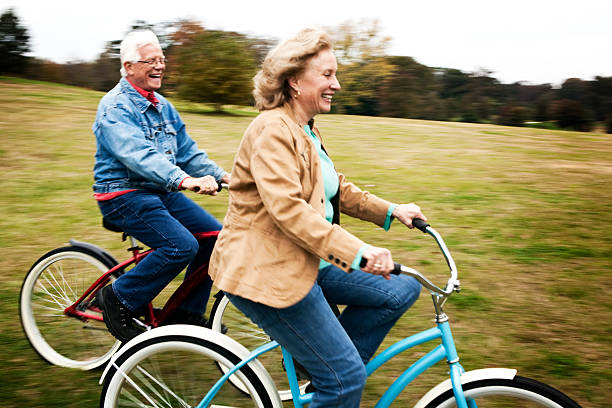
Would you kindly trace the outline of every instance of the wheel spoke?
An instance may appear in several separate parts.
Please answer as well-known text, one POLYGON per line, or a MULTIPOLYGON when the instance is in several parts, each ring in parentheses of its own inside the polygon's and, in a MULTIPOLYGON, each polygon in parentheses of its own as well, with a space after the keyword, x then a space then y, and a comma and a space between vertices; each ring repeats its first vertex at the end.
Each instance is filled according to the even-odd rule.
POLYGON ((51 251, 40 259, 29 271, 22 287, 20 302, 21 321, 28 340, 39 354, 50 363, 71 368, 92 369, 105 363, 120 345, 112 335, 107 331, 103 322, 96 319, 86 319, 92 322, 86 325, 79 316, 67 316, 64 311, 81 296, 79 291, 92 285, 110 267, 105 260, 99 258, 80 248, 66 247, 51 251))
MULTIPOLYGON (((151 404, 151 407, 160 408, 149 396, 149 395, 142 390, 135 382, 132 378, 125 373, 121 368, 114 364, 113 364, 116 369, 118 374, 122 376, 135 390, 151 404)), ((130 399, 135 397, 133 397, 130 393, 131 398, 130 399)))
MULTIPOLYGON (((168 386, 164 384, 153 376, 146 370, 140 366, 137 366, 139 372, 159 386, 162 389, 173 397, 179 402, 180 402, 183 407, 188 408, 191 406, 188 404, 168 387, 168 386)), ((148 387, 157 394, 160 393, 156 392, 153 386, 148 387)), ((168 401, 167 403, 168 407, 173 407, 168 401)), ((143 382, 145 381, 143 377, 143 382)))
POLYGON ((50 274, 56 284, 58 289, 61 293, 62 294, 64 299, 66 299, 68 303, 70 303, 70 299, 64 288, 66 284, 66 280, 63 274, 63 270, 62 266, 56 263, 54 266, 57 272, 61 277, 63 284, 60 284, 57 280, 54 274, 50 272, 50 274))
MULTIPOLYGON (((166 331, 166 336, 161 329, 155 329, 148 341, 135 344, 124 350, 122 355, 114 362, 106 377, 102 395, 103 406, 117 408, 133 407, 184 408, 199 406, 206 393, 215 386, 222 374, 214 367, 233 365, 230 361, 238 361, 247 356, 248 352, 244 350, 238 355, 228 349, 223 341, 216 343, 217 338, 206 333, 195 336, 183 335, 166 331), (159 336, 153 335, 156 330, 159 336)), ((277 395, 271 382, 261 382, 265 378, 269 378, 258 362, 253 362, 248 369, 237 371, 236 380, 244 383, 244 393, 229 384, 220 387, 208 402, 208 407, 225 408, 282 407, 277 395)))
MULTIPOLYGON (((64 305, 59 302, 59 300, 66 300, 65 298, 52 293, 48 291, 41 281, 40 283, 39 281, 39 286, 54 302, 56 304, 63 310, 65 308, 64 305)), ((53 287, 53 284, 46 279, 46 276, 45 279, 50 286, 53 287)))

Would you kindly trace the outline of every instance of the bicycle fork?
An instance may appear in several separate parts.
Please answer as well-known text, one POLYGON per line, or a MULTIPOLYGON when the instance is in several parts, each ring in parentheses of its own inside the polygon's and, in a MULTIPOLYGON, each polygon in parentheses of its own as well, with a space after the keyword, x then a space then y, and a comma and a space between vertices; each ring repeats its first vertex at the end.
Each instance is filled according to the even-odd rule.
MULTIPOLYGON (((436 312, 436 327, 424 331, 402 340, 380 353, 365 366, 368 376, 388 361, 405 351, 416 346, 435 340, 442 341, 439 345, 420 358, 401 374, 389 387, 378 402, 375 408, 386 408, 390 406, 401 392, 418 376, 440 361, 445 359, 449 365, 450 377, 458 408, 476 408, 475 400, 466 401, 461 382, 461 374, 465 371, 459 362, 459 357, 457 353, 447 316, 442 312, 436 312)), ((436 300, 434 295, 434 305, 436 300)))

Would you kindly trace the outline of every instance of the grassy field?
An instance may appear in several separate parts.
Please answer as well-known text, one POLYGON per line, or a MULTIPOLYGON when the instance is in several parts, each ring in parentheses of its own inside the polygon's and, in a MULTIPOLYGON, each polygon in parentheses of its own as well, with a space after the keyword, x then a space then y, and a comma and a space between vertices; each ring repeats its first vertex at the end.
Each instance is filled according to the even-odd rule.
MULTIPOLYGON (((501 366, 517 368, 519 373, 556 386, 587 407, 608 407, 612 398, 610 360, 612 353, 612 140, 611 135, 456 123, 321 114, 316 120, 336 167, 359 186, 395 202, 417 202, 453 251, 464 290, 449 300, 446 310, 450 318, 465 369, 501 366)), ((18 320, 18 299, 21 281, 31 265, 40 255, 75 238, 96 243, 120 258, 126 256, 118 235, 102 229, 99 212, 91 193, 94 139, 90 129, 101 92, 0 77, 0 213, 0 406, 5 407, 97 407, 100 371, 80 372, 49 366, 38 358, 23 335, 18 320)), ((445 265, 430 237, 395 225, 386 233, 373 225, 343 217, 344 226, 366 241, 390 248, 396 260, 419 269, 440 283, 445 282, 445 265)), ((219 115, 198 113, 198 106, 177 103, 192 137, 220 164, 230 170, 234 153, 252 113, 219 115)), ((392 331, 386 343, 403 335, 432 326, 433 310, 426 292, 392 331)), ((425 351, 421 348, 373 376, 366 389, 363 406, 372 406, 390 379, 425 351)), ((443 379, 447 369, 444 363, 405 390, 397 406, 410 406, 430 387, 443 379)), ((226 193, 195 199, 220 219, 226 210, 226 193)))

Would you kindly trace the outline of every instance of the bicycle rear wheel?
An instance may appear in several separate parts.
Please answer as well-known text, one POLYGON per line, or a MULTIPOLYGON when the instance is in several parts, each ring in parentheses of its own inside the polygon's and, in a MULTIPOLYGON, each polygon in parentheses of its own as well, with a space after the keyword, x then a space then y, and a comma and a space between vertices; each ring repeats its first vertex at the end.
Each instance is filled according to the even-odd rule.
MULTIPOLYGON (((269 336, 233 305, 221 290, 215 297, 216 299, 211 310, 210 318, 212 331, 221 332, 224 325, 227 329, 226 334, 237 341, 248 349, 252 351, 258 347, 271 341, 269 336)), ((275 383, 282 401, 287 401, 292 399, 286 372, 283 367, 283 359, 280 347, 279 347, 262 355, 258 358, 267 369, 275 383)), ((239 389, 244 392, 242 383, 235 381, 233 377, 230 377, 230 382, 239 389)), ((302 394, 310 381, 300 381, 300 389, 302 394)), ((228 372, 226 367, 218 366, 222 373, 228 372)))
MULTIPOLYGON (((196 407, 221 376, 215 366, 220 364, 225 366, 234 365, 241 361, 241 357, 221 344, 199 336, 171 334, 148 339, 132 346, 121 354, 109 369, 105 379, 100 404, 102 408, 141 407, 196 407)), ((210 407, 254 407, 281 408, 281 402, 271 389, 267 388, 255 369, 248 364, 235 374, 236 379, 242 383, 245 393, 228 384, 223 385, 212 401, 210 407)), ((263 370, 258 362, 252 362, 256 366, 263 370)))
MULTIPOLYGON (((85 370, 93 369, 105 363, 119 347, 120 343, 108 332, 104 322, 92 319, 83 320, 65 315, 64 310, 78 300, 81 295, 99 278, 113 266, 111 262, 81 247, 63 247, 51 251, 43 256, 32 266, 23 283, 20 294, 20 318, 22 327, 28 340, 38 354, 49 363, 60 366, 85 370)), ((80 310, 100 315, 100 311, 87 301, 78 306, 80 310)))
MULTIPOLYGON (((466 384, 463 387, 466 398, 474 399, 479 408, 581 408, 576 402, 561 392, 547 385, 532 379, 517 376, 512 379, 488 379, 476 381, 466 384)), ((448 408, 457 407, 452 390, 448 390, 429 403, 425 408, 448 408)))

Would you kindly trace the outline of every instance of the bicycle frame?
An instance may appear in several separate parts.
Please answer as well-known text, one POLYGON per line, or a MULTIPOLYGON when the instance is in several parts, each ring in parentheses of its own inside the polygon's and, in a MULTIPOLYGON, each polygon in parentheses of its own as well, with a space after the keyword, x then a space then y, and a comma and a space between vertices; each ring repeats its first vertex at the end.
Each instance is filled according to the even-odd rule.
MULTIPOLYGON (((101 276, 80 296, 76 302, 64 309, 64 314, 68 316, 77 318, 83 321, 91 320, 104 321, 100 309, 91 309, 98 314, 88 312, 88 306, 93 300, 97 292, 110 281, 110 277, 129 266, 133 264, 137 264, 155 250, 151 249, 141 252, 142 248, 138 246, 136 240, 130 236, 131 247, 127 250, 132 253, 132 257, 116 265, 101 276)), ((192 288, 198 285, 207 275, 208 264, 204 264, 197 269, 186 279, 181 284, 168 300, 160 312, 155 313, 152 304, 148 305, 145 319, 147 324, 153 327, 158 327, 167 317, 172 312, 178 307, 190 292, 192 288)), ((213 238, 218 236, 219 231, 211 231, 200 233, 195 235, 198 240, 213 238)))
MULTIPOLYGON (((440 340, 440 344, 414 363, 399 376, 387 389, 375 407, 380 408, 389 407, 401 392, 416 378, 428 369, 445 358, 450 367, 450 376, 458 408, 476 408, 472 400, 469 405, 463 393, 460 377, 464 370, 459 363, 459 358, 455 346, 449 323, 445 320, 437 322, 437 326, 401 340, 392 345, 372 359, 366 366, 366 370, 368 377, 386 363, 403 352, 416 346, 435 340, 440 340)), ((247 364, 261 355, 279 346, 277 342, 271 341, 253 351, 244 359, 226 372, 211 389, 196 408, 207 408, 218 391, 230 377, 247 364)), ((283 357, 293 400, 294 407, 301 408, 311 402, 313 394, 301 394, 291 354, 282 347, 283 357)))
MULTIPOLYGON (((416 346, 438 339, 441 343, 416 361, 397 378, 387 389, 374 408, 382 408, 389 407, 401 392, 416 378, 445 357, 450 369, 450 379, 458 408, 477 408, 474 400, 466 400, 461 383, 461 374, 465 372, 459 360, 447 315, 443 311, 443 307, 446 300, 452 293, 459 290, 459 283, 455 264, 441 236, 424 222, 418 224, 414 222, 415 226, 435 239, 448 264, 451 274, 445 289, 439 288, 414 269, 405 267, 398 264, 396 268, 398 273, 404 273, 414 277, 418 280, 431 292, 436 314, 436 326, 398 341, 376 356, 366 364, 366 371, 368 376, 389 361, 401 353, 416 346)), ((262 354, 278 346, 277 342, 273 341, 258 348, 252 352, 244 359, 226 372, 208 392, 197 408, 207 408, 215 395, 227 380, 242 367, 262 354)), ((293 399, 293 403, 296 408, 301 408, 312 401, 313 393, 301 395, 292 357, 289 352, 282 348, 283 357, 293 399)))

